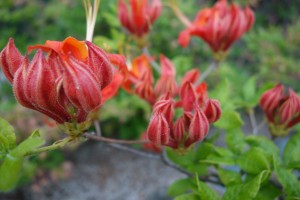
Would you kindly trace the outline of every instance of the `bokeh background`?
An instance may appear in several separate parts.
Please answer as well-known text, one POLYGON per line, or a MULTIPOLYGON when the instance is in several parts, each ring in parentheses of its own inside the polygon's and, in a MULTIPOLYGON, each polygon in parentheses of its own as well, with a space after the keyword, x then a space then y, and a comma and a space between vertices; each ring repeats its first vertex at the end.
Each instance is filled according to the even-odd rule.
MULTIPOLYGON (((221 67, 208 78, 209 87, 214 87, 219 81, 219 76, 226 76, 235 84, 233 91, 240 94, 243 83, 251 77, 255 76, 259 86, 271 82, 281 82, 299 92, 300 88, 300 0, 235 0, 240 6, 249 5, 255 11, 256 19, 253 29, 242 37, 231 49, 228 57, 221 67)), ((86 22, 84 8, 81 0, 0 0, 0 50, 4 47, 10 37, 14 38, 16 46, 20 49, 21 53, 25 54, 27 46, 39 43, 43 43, 47 40, 62 40, 68 36, 73 36, 80 40, 85 40, 86 22)), ((209 48, 204 42, 197 38, 193 38, 188 48, 182 49, 177 42, 178 34, 185 28, 168 6, 164 5, 162 13, 152 28, 149 39, 150 43, 149 49, 152 55, 157 58, 161 52, 171 59, 174 63, 179 78, 185 71, 197 66, 201 71, 205 70, 211 59, 211 53, 209 48)), ((147 103, 135 96, 120 91, 116 97, 106 103, 101 112, 100 117, 102 132, 106 136, 124 139, 134 139, 139 138, 141 133, 146 129, 150 113, 150 108, 147 103)), ((16 129, 17 137, 20 141, 29 135, 34 129, 39 128, 44 136, 50 141, 60 138, 61 134, 57 128, 46 126, 45 119, 39 114, 21 107, 15 102, 11 87, 0 70, 0 116, 12 123, 16 129)), ((102 0, 96 24, 94 36, 94 43, 114 53, 123 53, 130 58, 138 55, 137 50, 133 56, 127 49, 134 49, 134 43, 127 37, 126 33, 121 27, 117 17, 117 0, 102 0)), ((57 171, 58 177, 64 178, 65 174, 61 172, 62 167, 66 167, 65 172, 69 170, 66 159, 78 147, 73 147, 66 152, 56 151, 30 159, 26 165, 20 185, 36 182, 38 177, 50 172, 57 171)), ((181 10, 192 20, 199 10, 214 3, 214 0, 178 0, 181 10)))

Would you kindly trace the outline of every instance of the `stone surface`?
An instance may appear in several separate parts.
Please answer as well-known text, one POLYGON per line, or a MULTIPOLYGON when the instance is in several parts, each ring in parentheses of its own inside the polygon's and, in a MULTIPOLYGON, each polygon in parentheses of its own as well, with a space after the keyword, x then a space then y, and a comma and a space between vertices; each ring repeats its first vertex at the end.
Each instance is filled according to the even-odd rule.
POLYGON ((88 142, 74 152, 71 159, 73 164, 71 177, 55 182, 50 182, 44 185, 39 192, 34 191, 32 187, 23 188, 20 193, 11 196, 4 199, 19 199, 42 200, 55 200, 59 199, 68 200, 143 200, 165 200, 172 199, 166 195, 168 185, 177 179, 185 177, 181 173, 163 164, 161 160, 144 157, 120 150, 114 148, 100 143, 88 142))

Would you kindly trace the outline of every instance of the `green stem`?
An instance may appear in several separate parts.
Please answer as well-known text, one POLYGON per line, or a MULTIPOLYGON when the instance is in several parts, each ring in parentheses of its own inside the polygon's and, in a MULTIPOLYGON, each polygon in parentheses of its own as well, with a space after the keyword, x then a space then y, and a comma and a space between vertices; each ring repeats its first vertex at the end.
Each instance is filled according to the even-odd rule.
POLYGON ((208 68, 202 73, 200 77, 197 81, 195 85, 198 85, 206 79, 209 74, 213 71, 219 66, 219 62, 215 60, 212 60, 212 61, 208 68))
POLYGON ((61 140, 57 141, 51 145, 35 149, 27 153, 26 152, 26 156, 38 154, 43 152, 50 151, 64 147, 65 145, 75 140, 73 139, 75 138, 70 137, 66 137, 68 138, 65 138, 61 140))

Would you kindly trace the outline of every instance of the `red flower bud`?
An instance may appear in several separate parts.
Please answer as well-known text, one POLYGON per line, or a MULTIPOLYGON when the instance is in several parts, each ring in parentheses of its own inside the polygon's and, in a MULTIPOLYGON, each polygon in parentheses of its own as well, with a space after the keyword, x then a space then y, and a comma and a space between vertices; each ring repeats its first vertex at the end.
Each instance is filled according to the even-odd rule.
POLYGON ((79 61, 74 58, 70 57, 68 61, 64 61, 63 87, 66 95, 70 101, 74 106, 84 110, 87 113, 95 109, 99 108, 102 102, 101 87, 95 74, 85 63, 79 61))
POLYGON ((296 116, 300 115, 300 99, 295 92, 291 89, 289 89, 289 96, 280 107, 278 115, 279 115, 279 120, 280 124, 283 124, 288 125, 296 116))
POLYGON ((205 114, 209 122, 209 123, 213 123, 217 121, 221 116, 221 109, 219 101, 218 101, 214 99, 209 99, 207 103, 206 104, 204 111, 205 114))
POLYGON ((249 31, 252 26, 254 22, 254 13, 248 7, 244 10, 239 7, 233 3, 229 7, 226 0, 220 0, 211 8, 207 8, 200 11, 197 15, 194 21, 186 30, 182 31, 180 35, 178 40, 180 45, 184 47, 188 45, 191 36, 197 36, 204 40, 210 47, 214 52, 226 52, 236 40, 238 40, 245 32, 249 31))
POLYGON ((169 93, 173 96, 176 94, 177 86, 175 79, 175 73, 176 75, 175 69, 173 64, 168 58, 163 55, 160 56, 161 70, 161 75, 155 87, 155 92, 157 96, 163 95, 164 94, 169 93))
POLYGON ((196 82, 199 78, 200 77, 200 73, 198 69, 194 69, 190 70, 187 72, 186 73, 182 79, 181 83, 184 84, 186 82, 196 83, 196 82))
POLYGON ((156 97, 153 89, 152 84, 147 81, 140 81, 142 82, 138 82, 135 86, 135 90, 136 94, 140 96, 141 98, 146 100, 147 101, 151 104, 154 104, 156 99, 156 97))
POLYGON ((181 88, 180 95, 181 100, 184 111, 191 111, 193 110, 193 106, 197 99, 197 96, 194 88, 191 82, 185 82, 181 88))
POLYGON ((13 38, 10 38, 8 43, 5 48, 1 51, 0 56, 0 66, 4 74, 10 83, 14 82, 13 81, 13 78, 15 73, 19 68, 24 57, 23 57, 15 46, 13 38))
POLYGON ((13 82, 13 87, 16 98, 23 106, 36 110, 45 114, 59 123, 71 122, 75 121, 79 123, 86 121, 89 113, 94 111, 100 107, 102 103, 102 93, 101 89, 108 85, 111 81, 112 77, 112 66, 107 54, 101 49, 89 42, 79 41, 72 37, 68 37, 63 42, 55 41, 48 41, 43 45, 37 45, 28 47, 28 53, 37 48, 37 52, 30 63, 27 57, 23 59, 19 67, 21 56, 13 44, 13 40, 11 39, 7 48, 11 50, 4 49, 0 57, 4 59, 5 63, 9 60, 14 60, 17 62, 9 62, 9 65, 5 64, 6 75, 10 80, 14 75, 13 82), (44 57, 44 51, 47 55, 44 57))
POLYGON ((168 144, 170 137, 170 128, 168 123, 163 114, 159 112, 155 112, 152 117, 149 124, 147 131, 148 137, 148 139, 156 145, 164 145, 168 144))
POLYGON ((88 66, 91 68, 93 72, 95 72, 96 77, 98 78, 101 86, 101 89, 105 88, 112 80, 113 75, 112 70, 112 66, 110 61, 108 57, 106 52, 100 48, 88 41, 86 41, 86 44, 88 48, 88 66))
POLYGON ((189 147, 192 144, 199 141, 203 140, 208 133, 209 129, 209 122, 207 118, 200 108, 199 105, 195 104, 194 107, 194 112, 195 112, 190 124, 189 131, 189 136, 185 143, 185 147, 189 147))
MULTIPOLYGON (((146 149, 152 151, 156 153, 161 153, 162 150, 160 146, 158 146, 153 143, 152 143, 148 142, 150 143, 146 143, 142 146, 146 149)), ((148 139, 147 131, 144 131, 141 135, 141 139, 145 140, 148 139)))
POLYGON ((118 3, 118 15, 122 25, 124 27, 132 34, 136 36, 141 37, 149 32, 151 26, 160 14, 162 6, 160 0, 151 0, 150 4, 147 0, 130 0, 129 3, 125 3, 124 0, 119 0, 118 3), (129 9, 127 4, 130 4, 131 9, 129 9))
POLYGON ((204 82, 203 82, 196 87, 197 100, 200 107, 204 106, 208 99, 207 86, 208 85, 204 82))
POLYGON ((278 84, 273 88, 269 90, 268 90, 264 93, 262 95, 260 99, 260 103, 259 103, 261 107, 266 114, 267 117, 269 121, 274 122, 274 113, 278 107, 281 101, 283 100, 284 96, 284 88, 282 84, 278 84))
POLYGON ((156 102, 153 108, 153 112, 159 112, 163 114, 169 124, 171 124, 174 116, 174 100, 169 98, 167 99, 162 99, 156 102))
POLYGON ((184 140, 185 139, 185 135, 186 131, 185 130, 185 126, 183 117, 180 117, 175 123, 173 127, 173 131, 171 133, 173 139, 177 144, 181 144, 184 140))
POLYGON ((34 109, 47 115, 58 122, 58 123, 62 123, 71 119, 71 115, 66 111, 58 101, 57 86, 56 78, 52 72, 50 67, 48 63, 45 59, 40 49, 34 57, 29 65, 28 60, 29 59, 25 58, 21 66, 17 71, 14 78, 13 87, 16 98, 19 102, 19 103, 28 108, 34 109))

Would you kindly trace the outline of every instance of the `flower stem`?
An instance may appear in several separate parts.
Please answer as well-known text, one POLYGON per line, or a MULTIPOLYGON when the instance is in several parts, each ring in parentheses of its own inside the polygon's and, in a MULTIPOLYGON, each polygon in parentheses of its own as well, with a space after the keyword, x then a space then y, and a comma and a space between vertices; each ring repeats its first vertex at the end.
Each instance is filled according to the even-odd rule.
POLYGON ((212 60, 212 61, 208 68, 202 73, 200 77, 196 83, 196 85, 197 85, 204 81, 210 73, 216 69, 219 65, 219 62, 215 61, 217 60, 212 60))
POLYGON ((253 134, 256 135, 257 133, 257 124, 255 116, 254 110, 255 109, 251 108, 247 110, 250 120, 251 125, 253 130, 253 134))
POLYGON ((70 143, 74 141, 74 138, 72 137, 68 137, 66 138, 65 138, 61 140, 55 142, 51 145, 35 149, 27 153, 26 152, 26 156, 38 154, 44 152, 53 150, 61 148, 65 146, 65 145, 70 143))
POLYGON ((168 0, 168 3, 166 5, 170 7, 173 11, 174 13, 177 17, 186 27, 190 27, 192 24, 190 20, 184 15, 178 7, 177 2, 173 0, 168 0))
MULTIPOLYGON (((161 72, 159 64, 152 59, 148 59, 150 60, 150 63, 155 70, 160 74, 161 72)), ((149 58, 151 58, 151 55, 147 47, 144 47, 142 50, 145 55, 149 58)))

